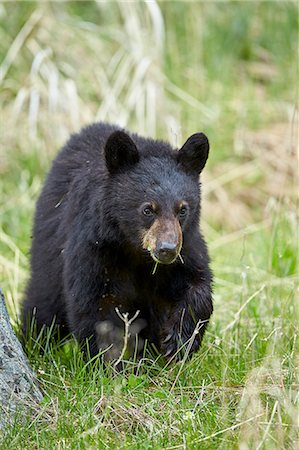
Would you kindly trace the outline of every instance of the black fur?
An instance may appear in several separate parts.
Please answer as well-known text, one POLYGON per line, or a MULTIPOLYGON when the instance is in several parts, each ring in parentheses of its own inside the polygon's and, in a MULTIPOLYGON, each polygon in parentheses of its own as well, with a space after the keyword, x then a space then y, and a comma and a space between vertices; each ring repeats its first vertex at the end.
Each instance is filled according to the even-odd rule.
POLYGON ((182 162, 182 166, 186 169, 187 172, 196 171, 194 172, 200 173, 203 169, 205 165, 208 158, 209 150, 209 143, 207 137, 202 133, 197 133, 190 136, 179 152, 179 156, 178 158, 179 162, 182 162))
POLYGON ((37 204, 31 253, 31 276, 23 306, 23 328, 26 336, 29 321, 34 317, 38 331, 43 325, 50 326, 54 318, 60 329, 61 334, 72 332, 83 345, 89 340, 89 350, 92 357, 110 344, 110 349, 106 353, 107 360, 116 358, 122 348, 123 323, 115 312, 117 306, 121 313, 128 312, 130 318, 139 310, 138 318, 131 334, 139 334, 139 353, 146 339, 154 344, 159 351, 167 357, 173 356, 182 345, 188 343, 196 326, 200 321, 198 334, 194 335, 191 351, 198 349, 212 311, 211 286, 212 279, 206 245, 198 227, 200 208, 200 191, 198 175, 203 168, 208 155, 208 140, 202 133, 193 135, 179 151, 172 149, 167 143, 143 138, 134 134, 127 134, 114 126, 98 123, 83 129, 79 134, 73 135, 54 161, 37 204), (142 246, 142 232, 150 226, 140 211, 143 202, 155 202, 159 205, 161 218, 173 218, 173 203, 183 200, 188 203, 188 214, 179 221, 183 235, 182 258, 169 265, 159 264, 153 275, 154 262, 149 254, 142 246))

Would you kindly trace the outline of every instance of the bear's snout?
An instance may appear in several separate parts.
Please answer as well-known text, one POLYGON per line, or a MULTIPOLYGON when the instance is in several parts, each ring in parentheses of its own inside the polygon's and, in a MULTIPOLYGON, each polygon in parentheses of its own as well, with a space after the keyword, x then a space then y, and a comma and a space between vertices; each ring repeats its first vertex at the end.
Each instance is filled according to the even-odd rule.
POLYGON ((155 253, 155 256, 158 261, 165 264, 171 264, 177 257, 179 252, 179 248, 178 244, 172 242, 162 241, 158 247, 155 253))
POLYGON ((182 232, 180 224, 176 218, 170 219, 158 218, 145 234, 143 240, 143 248, 150 252, 151 256, 156 262, 164 264, 171 264, 176 260, 180 253, 182 246, 182 232))

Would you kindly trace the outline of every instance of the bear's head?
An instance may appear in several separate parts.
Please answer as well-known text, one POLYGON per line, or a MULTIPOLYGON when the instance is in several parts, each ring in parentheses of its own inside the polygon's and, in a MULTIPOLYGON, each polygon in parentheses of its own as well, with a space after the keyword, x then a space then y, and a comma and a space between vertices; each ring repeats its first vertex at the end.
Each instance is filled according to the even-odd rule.
POLYGON ((198 176, 206 164, 209 151, 209 143, 207 137, 202 133, 193 134, 177 152, 164 142, 145 139, 135 136, 131 137, 123 131, 115 131, 109 137, 105 146, 105 160, 109 175, 109 215, 119 228, 125 244, 129 244, 135 250, 148 253, 157 263, 170 264, 180 258, 180 253, 186 237, 192 237, 192 232, 198 228, 200 205, 200 193, 198 176))

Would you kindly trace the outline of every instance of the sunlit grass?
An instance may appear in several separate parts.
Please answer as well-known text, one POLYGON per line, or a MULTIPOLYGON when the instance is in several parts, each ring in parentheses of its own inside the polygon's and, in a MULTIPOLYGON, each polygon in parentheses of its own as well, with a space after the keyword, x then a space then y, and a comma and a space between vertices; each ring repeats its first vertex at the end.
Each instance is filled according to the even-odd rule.
POLYGON ((76 344, 72 340, 61 346, 47 340, 46 352, 40 353, 39 343, 28 348, 29 358, 46 396, 36 415, 25 423, 17 423, 2 439, 1 448, 131 448, 154 449, 166 448, 249 449, 295 449, 298 400, 298 336, 297 275, 298 231, 296 203, 298 127, 296 105, 297 68, 296 63, 298 21, 295 3, 287 2, 114 2, 7 2, 0 5, 0 104, 1 108, 0 189, 0 266, 1 282, 16 331, 20 303, 28 275, 30 239, 34 206, 52 159, 71 133, 96 120, 115 122, 141 134, 166 139, 178 147, 192 132, 205 131, 211 141, 211 154, 202 178, 203 190, 202 227, 209 245, 215 277, 214 286, 215 311, 200 351, 189 361, 165 367, 161 361, 144 360, 139 366, 130 362, 119 375, 113 367, 86 366, 76 344))

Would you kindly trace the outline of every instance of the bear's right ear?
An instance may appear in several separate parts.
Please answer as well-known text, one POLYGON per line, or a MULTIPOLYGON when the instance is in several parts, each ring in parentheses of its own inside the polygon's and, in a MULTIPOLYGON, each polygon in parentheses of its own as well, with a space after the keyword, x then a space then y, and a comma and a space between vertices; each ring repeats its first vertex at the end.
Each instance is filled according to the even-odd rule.
POLYGON ((184 167, 187 172, 195 172, 199 174, 203 169, 205 165, 208 158, 209 150, 209 143, 208 139, 204 133, 196 133, 189 137, 178 153, 177 161, 184 167))
POLYGON ((106 143, 105 148, 105 155, 106 165, 109 172, 113 174, 126 169, 135 164, 139 161, 139 153, 137 148, 135 144, 128 134, 119 130, 112 133, 109 137, 106 143))

